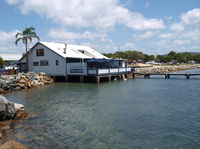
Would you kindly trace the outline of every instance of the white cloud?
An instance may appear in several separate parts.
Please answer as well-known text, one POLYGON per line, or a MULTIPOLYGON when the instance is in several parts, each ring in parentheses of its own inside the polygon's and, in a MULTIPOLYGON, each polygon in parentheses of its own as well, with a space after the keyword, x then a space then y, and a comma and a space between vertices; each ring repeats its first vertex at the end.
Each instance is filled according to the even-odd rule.
POLYGON ((178 45, 183 45, 192 43, 190 42, 192 41, 184 40, 175 40, 174 43, 178 45))
POLYGON ((122 48, 126 50, 133 50, 135 48, 135 44, 131 42, 129 42, 125 44, 120 48, 122 48))
POLYGON ((165 34, 161 34, 160 37, 161 38, 166 39, 170 39, 175 35, 172 33, 163 33, 165 34))
POLYGON ((191 10, 186 13, 182 15, 181 16, 182 21, 186 24, 192 24, 199 23, 200 21, 200 9, 198 8, 191 10))
POLYGON ((129 16, 123 16, 124 22, 126 22, 126 26, 127 26, 133 29, 138 30, 155 30, 164 29, 165 27, 164 22, 163 24, 163 20, 153 19, 147 19, 142 15, 138 13, 133 13, 129 16))
POLYGON ((17 30, 9 32, 5 32, 0 30, 0 42, 2 43, 10 41, 13 41, 14 44, 15 35, 18 31, 17 30))
POLYGON ((16 30, 8 32, 2 31, 0 29, 0 52, 1 54, 10 53, 20 53, 20 50, 18 48, 22 46, 20 45, 17 47, 16 48, 15 41, 15 36, 18 31, 16 30))
POLYGON ((170 30, 178 32, 180 32, 184 31, 184 25, 180 23, 174 23, 174 25, 173 23, 170 29, 170 30))
POLYGON ((85 31, 82 33, 71 32, 64 29, 53 29, 49 30, 48 34, 51 38, 56 40, 59 41, 63 41, 67 42, 66 41, 74 43, 74 40, 79 39, 87 39, 91 40, 100 39, 102 41, 106 41, 110 42, 111 41, 107 38, 107 34, 103 33, 93 33, 89 31, 85 31))
POLYGON ((22 56, 22 54, 0 54, 0 57, 4 58, 2 59, 5 60, 19 60, 22 56))
POLYGON ((144 32, 144 34, 137 36, 140 38, 150 38, 156 35, 158 32, 149 31, 145 31, 147 32, 144 32))
POLYGON ((126 8, 121 5, 120 4, 119 0, 84 0, 86 1, 77 0, 73 1, 69 0, 51 0, 51 2, 48 0, 16 0, 18 1, 10 0, 6 0, 9 4, 13 4, 17 5, 20 9, 22 13, 26 14, 32 12, 36 13, 43 17, 51 19, 56 23, 62 26, 80 27, 91 27, 104 29, 113 28, 117 24, 122 24, 126 26, 135 30, 141 30, 156 29, 156 30, 165 28, 164 21, 153 18, 150 19, 146 18, 141 14, 135 12, 131 12, 126 8))
POLYGON ((184 38, 193 39, 191 40, 199 39, 199 43, 200 41, 200 30, 198 29, 196 29, 194 30, 182 33, 181 37, 184 38))

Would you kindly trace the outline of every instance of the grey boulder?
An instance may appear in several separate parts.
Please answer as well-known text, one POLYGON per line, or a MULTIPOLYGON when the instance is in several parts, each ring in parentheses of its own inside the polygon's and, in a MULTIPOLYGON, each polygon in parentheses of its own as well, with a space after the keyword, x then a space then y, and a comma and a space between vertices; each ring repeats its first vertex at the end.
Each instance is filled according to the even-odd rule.
POLYGON ((15 104, 11 102, 8 101, 4 96, 0 95, 0 121, 8 120, 14 118, 16 114, 17 110, 15 107, 15 104))

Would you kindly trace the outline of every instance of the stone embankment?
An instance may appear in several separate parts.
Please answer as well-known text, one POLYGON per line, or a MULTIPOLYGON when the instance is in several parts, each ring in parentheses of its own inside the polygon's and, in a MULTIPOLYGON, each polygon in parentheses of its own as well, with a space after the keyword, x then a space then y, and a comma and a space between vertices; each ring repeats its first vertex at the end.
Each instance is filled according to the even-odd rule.
POLYGON ((192 65, 176 66, 161 66, 153 67, 137 68, 136 67, 135 72, 142 73, 164 73, 171 72, 180 71, 194 69, 200 69, 200 64, 198 65, 192 65))
POLYGON ((29 72, 27 73, 20 73, 13 75, 1 75, 0 78, 0 94, 15 90, 19 90, 29 88, 35 87, 43 85, 52 83, 53 81, 54 80, 50 77, 46 75, 47 74, 43 72, 37 73, 29 72))
POLYGON ((12 140, 14 140, 13 136, 14 132, 13 128, 16 122, 26 119, 31 116, 24 110, 24 105, 11 102, 10 102, 4 97, 0 95, 0 149, 26 149, 26 147, 20 143, 15 141, 12 140))

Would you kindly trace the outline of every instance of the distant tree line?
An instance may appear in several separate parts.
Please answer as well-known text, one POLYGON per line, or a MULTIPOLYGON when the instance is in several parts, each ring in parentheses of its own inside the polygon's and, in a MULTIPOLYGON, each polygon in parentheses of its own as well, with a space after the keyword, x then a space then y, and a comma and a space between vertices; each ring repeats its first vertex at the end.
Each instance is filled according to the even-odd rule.
POLYGON ((200 53, 193 53, 189 52, 177 53, 173 51, 172 51, 165 55, 157 55, 157 56, 145 54, 141 52, 137 51, 132 51, 128 50, 130 51, 118 51, 114 53, 104 53, 104 55, 110 58, 119 58, 131 60, 147 62, 148 61, 154 61, 158 62, 165 63, 173 61, 176 61, 180 63, 186 63, 190 61, 195 61, 196 63, 200 63, 200 53))

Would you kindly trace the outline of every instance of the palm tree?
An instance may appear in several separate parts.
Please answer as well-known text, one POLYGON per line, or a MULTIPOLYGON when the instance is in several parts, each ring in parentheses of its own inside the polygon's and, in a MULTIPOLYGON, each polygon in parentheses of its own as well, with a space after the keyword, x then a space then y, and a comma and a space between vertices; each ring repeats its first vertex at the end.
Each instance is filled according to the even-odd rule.
POLYGON ((15 35, 16 39, 15 44, 16 44, 16 46, 21 39, 24 45, 25 43, 26 57, 26 63, 27 71, 29 71, 28 66, 28 42, 32 42, 32 39, 35 38, 38 40, 40 40, 40 39, 35 32, 35 28, 33 27, 28 27, 30 28, 25 28, 25 30, 21 32, 19 32, 15 35))

